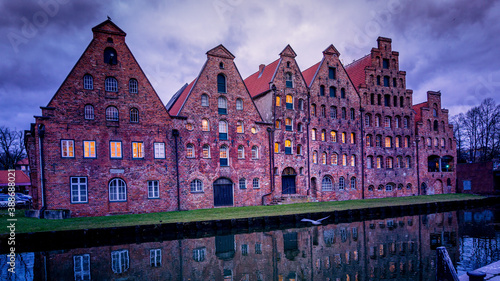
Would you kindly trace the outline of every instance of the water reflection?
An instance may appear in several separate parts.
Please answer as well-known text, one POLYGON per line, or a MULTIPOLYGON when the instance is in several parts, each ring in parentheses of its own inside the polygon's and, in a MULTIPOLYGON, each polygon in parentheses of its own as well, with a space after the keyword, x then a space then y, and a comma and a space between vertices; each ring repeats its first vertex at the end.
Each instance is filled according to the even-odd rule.
POLYGON ((182 240, 75 249, 53 252, 23 254, 24 264, 19 264, 17 276, 6 276, 5 255, 0 257, 2 280, 324 280, 347 281, 388 279, 403 280, 433 280, 435 272, 435 248, 442 245, 447 246, 451 259, 463 269, 500 259, 498 245, 500 235, 493 225, 495 214, 491 209, 488 213, 477 214, 484 211, 463 211, 340 224, 333 224, 265 232, 182 240), (489 237, 478 238, 483 230, 489 237), (477 229, 478 222, 483 227, 477 229))

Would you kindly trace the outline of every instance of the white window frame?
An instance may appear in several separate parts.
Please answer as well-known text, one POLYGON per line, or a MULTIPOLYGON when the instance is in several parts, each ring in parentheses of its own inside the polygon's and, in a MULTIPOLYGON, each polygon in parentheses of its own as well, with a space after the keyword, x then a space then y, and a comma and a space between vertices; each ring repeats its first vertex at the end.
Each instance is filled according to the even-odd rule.
POLYGON ((138 81, 135 79, 133 78, 129 80, 129 91, 130 93, 134 93, 134 94, 138 93, 138 81))
POLYGON ((108 185, 109 199, 110 202, 123 202, 127 201, 127 187, 126 183, 123 179, 119 178, 113 178, 109 183, 108 185), (119 184, 123 182, 123 185, 119 184))
POLYGON ((74 276, 75 280, 80 280, 82 281, 87 280, 91 280, 91 274, 90 265, 91 263, 89 254, 85 254, 81 255, 77 255, 73 256, 74 268, 74 276))
POLYGON ((148 182, 147 180, 148 190, 148 198, 151 199, 155 199, 160 198, 159 193, 159 181, 157 180, 149 180, 148 182))
POLYGON ((259 147, 257 146, 253 146, 252 149, 252 159, 259 159, 259 147))
POLYGON ((144 143, 142 142, 132 142, 132 158, 135 159, 143 159, 144 157, 144 143))
POLYGON ((236 99, 236 110, 243 110, 243 100, 241 98, 237 98, 239 99, 236 99))
POLYGON ((74 151, 75 153, 74 146, 74 140, 68 140, 64 139, 62 140, 61 141, 61 157, 64 158, 74 158, 75 156, 74 151))
POLYGON ((190 192, 193 193, 198 193, 203 192, 203 182, 199 179, 194 179, 190 184, 190 192))
POLYGON ((246 184, 246 179, 244 178, 240 178, 238 182, 239 189, 247 189, 246 184))
POLYGON ((105 80, 105 91, 108 92, 118 92, 118 83, 116 78, 112 77, 107 77, 105 80))
POLYGON ((87 104, 84 108, 84 118, 87 120, 94 120, 95 116, 94 112, 94 108, 93 105, 87 104))
POLYGON ((122 148, 122 142, 120 141, 110 141, 110 158, 113 159, 121 159, 123 155, 122 148), (115 156, 112 155, 114 154, 115 156), (114 145, 116 146, 113 146, 114 145))
POLYGON ((83 147, 84 153, 83 157, 86 158, 96 158, 96 141, 83 141, 83 147))
POLYGON ((150 252, 150 263, 151 267, 160 267, 162 264, 162 254, 161 249, 151 249, 150 252))
POLYGON ((120 274, 127 271, 129 267, 130 262, 129 257, 129 251, 127 250, 117 250, 119 251, 115 251, 111 252, 111 261, 112 271, 117 274, 120 274))
POLYGON ((89 74, 85 74, 83 78, 83 83, 84 89, 89 90, 93 90, 93 77, 89 74))
POLYGON ((254 178, 252 181, 252 185, 253 189, 260 189, 260 182, 259 178, 254 178))
POLYGON ((165 143, 161 142, 155 142, 154 145, 154 158, 157 159, 165 159, 165 143))
POLYGON ((87 177, 78 177, 74 176, 76 177, 70 177, 70 197, 71 203, 88 203, 88 182, 87 177))

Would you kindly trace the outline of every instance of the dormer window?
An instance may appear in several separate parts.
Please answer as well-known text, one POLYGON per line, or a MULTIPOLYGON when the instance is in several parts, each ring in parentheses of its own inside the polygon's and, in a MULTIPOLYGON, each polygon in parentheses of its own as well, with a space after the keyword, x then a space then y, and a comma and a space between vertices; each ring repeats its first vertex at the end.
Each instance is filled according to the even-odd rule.
POLYGON ((104 63, 112 65, 116 65, 117 63, 117 54, 115 49, 109 47, 104 50, 104 63))

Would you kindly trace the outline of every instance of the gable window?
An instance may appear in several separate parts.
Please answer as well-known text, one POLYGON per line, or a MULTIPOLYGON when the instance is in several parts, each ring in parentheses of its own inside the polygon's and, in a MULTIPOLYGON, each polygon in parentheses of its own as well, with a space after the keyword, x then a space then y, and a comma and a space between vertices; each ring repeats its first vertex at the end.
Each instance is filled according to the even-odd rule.
POLYGON ((209 121, 206 119, 202 119, 202 131, 210 131, 209 121))
POLYGON ((73 158, 74 156, 74 141, 72 140, 61 140, 61 157, 66 158, 73 158))
POLYGON ((311 138, 312 140, 316 140, 316 137, 317 131, 314 127, 311 131, 311 138))
POLYGON ((118 110, 117 108, 113 106, 110 106, 106 108, 106 120, 109 121, 119 121, 119 115, 118 110))
POLYGON ((314 151, 312 157, 312 162, 315 164, 319 163, 318 162, 318 158, 317 160, 318 155, 317 151, 314 151))
POLYGON ((254 178, 252 182, 252 185, 254 189, 259 189, 260 187, 260 183, 258 178, 254 178))
POLYGON ((280 144, 279 142, 275 142, 274 147, 274 151, 275 153, 279 153, 280 151, 280 144))
POLYGON ((218 74, 217 77, 217 88, 219 93, 226 93, 226 77, 222 74, 218 74))
POLYGON ((245 158, 245 154, 244 147, 245 146, 242 145, 238 146, 238 159, 243 159, 245 158))
POLYGON ((329 79, 336 79, 336 68, 332 67, 329 67, 329 79))
POLYGON ((190 183, 190 191, 193 193, 199 192, 203 192, 203 182, 197 178, 190 183))
POLYGON ((111 141, 110 144, 110 158, 122 158, 122 154, 121 143, 120 141, 111 141))
POLYGON ((341 88, 341 98, 346 98, 346 93, 345 88, 341 88))
POLYGON ((228 166, 228 150, 227 146, 223 145, 220 148, 220 166, 228 166))
POLYGON ((321 156, 321 163, 324 165, 328 164, 327 163, 327 153, 325 152, 323 152, 321 156))
POLYGON ((186 149, 186 157, 189 158, 193 158, 195 157, 195 153, 194 146, 193 144, 187 144, 186 149))
POLYGON ((117 55, 116 50, 110 47, 109 47, 105 49, 103 54, 104 62, 104 63, 112 65, 116 65, 117 63, 117 55))
POLYGON ((333 190, 333 188, 332 179, 328 176, 324 176, 322 180, 322 191, 329 191, 333 190))
POLYGON ((390 86, 389 83, 389 78, 390 80, 389 76, 384 76, 384 85, 385 87, 389 87, 390 86))
POLYGON ((220 121, 219 122, 219 139, 222 140, 228 140, 228 125, 226 121, 222 120, 220 121))
POLYGON ((299 110, 303 110, 304 108, 304 100, 303 99, 299 99, 298 106, 299 110))
POLYGON ((86 105, 84 108, 84 118, 87 120, 93 120, 94 118, 94 107, 91 105, 86 105))
POLYGON ((209 98, 207 94, 202 94, 201 97, 201 106, 206 107, 210 106, 209 105, 209 98))
POLYGON ((336 97, 336 88, 332 86, 333 87, 329 87, 329 96, 332 97, 336 97))
POLYGON ((204 158, 208 158, 212 157, 210 155, 210 146, 208 144, 204 144, 206 145, 203 145, 202 152, 202 157, 204 158))
POLYGON ((239 184, 238 184, 240 189, 246 189, 246 179, 244 178, 240 178, 239 180, 239 184))
POLYGON ((298 144, 297 147, 296 151, 297 155, 302 155, 302 145, 298 144))
POLYGON ((336 119, 337 117, 337 107, 335 106, 331 106, 330 109, 330 116, 332 119, 336 119))
POLYGON ((285 121, 285 127, 286 131, 292 131, 293 127, 292 129, 292 120, 290 118, 286 118, 285 121))
POLYGON ((84 158, 96 158, 96 152, 95 145, 96 145, 95 141, 83 141, 84 154, 84 158))
POLYGON ((129 92, 132 93, 138 93, 138 83, 136 79, 130 79, 129 82, 129 92))
POLYGON ((289 88, 293 88, 293 83, 292 74, 291 72, 287 72, 285 75, 286 79, 286 87, 289 88))
POLYGON ((291 155, 292 153, 292 146, 291 141, 287 139, 286 141, 285 139, 285 154, 291 155))
POLYGON ((276 106, 279 107, 281 106, 281 97, 280 96, 276 96, 276 106))
POLYGON ((293 109, 293 96, 289 94, 287 95, 286 96, 286 109, 293 109))
POLYGON ((84 89, 91 90, 93 90, 93 77, 91 75, 87 74, 85 76, 84 74, 83 80, 84 84, 83 82, 84 89))
POLYGON ((252 149, 252 159, 258 159, 259 157, 259 150, 258 146, 253 146, 252 149))
POLYGON ((113 77, 107 77, 105 80, 105 91, 110 92, 117 92, 118 90, 118 85, 117 80, 113 77))
POLYGON ((90 267, 90 256, 89 254, 86 254, 82 255, 77 255, 73 256, 74 266, 74 272, 75 280, 91 280, 90 267))
POLYGON ((346 117, 346 108, 344 107, 342 107, 341 111, 341 115, 342 119, 344 119, 345 121, 346 117))
POLYGON ((71 187, 71 203, 86 203, 88 202, 88 198, 87 191, 88 193, 87 182, 87 178, 85 177, 70 177, 71 187))
POLYGON ((325 94, 325 86, 323 85, 320 86, 320 91, 319 92, 320 96, 324 96, 325 94))
POLYGON ((236 110, 243 110, 243 100, 241 98, 237 98, 239 99, 236 99, 236 110))
POLYGON ((333 142, 337 142, 337 132, 335 131, 331 131, 330 136, 331 134, 331 141, 333 142))
POLYGON ((138 123, 139 121, 139 112, 137 108, 132 108, 130 111, 130 122, 133 123, 138 123))
POLYGON ((160 267, 161 265, 161 249, 153 249, 151 250, 150 251, 150 265, 153 267, 160 267))
POLYGON ((338 165, 338 155, 337 153, 333 153, 331 159, 332 165, 338 165))
POLYGON ((143 142, 132 142, 132 157, 133 159, 137 159, 144 158, 144 155, 143 142))
POLYGON ((148 189, 148 198, 159 198, 159 181, 157 180, 149 180, 151 181, 147 181, 148 189))
POLYGON ((389 67, 389 59, 383 59, 382 63, 383 61, 383 67, 384 69, 388 69, 389 67))
POLYGON ((237 121, 237 127, 236 129, 237 133, 244 133, 244 126, 242 121, 237 121))
POLYGON ((385 128, 391 128, 391 118, 392 117, 386 116, 384 120, 384 124, 385 128))
POLYGON ((109 183, 109 201, 113 202, 120 201, 126 201, 126 183, 120 178, 113 178, 109 183))
POLYGON ((227 99, 224 97, 222 96, 218 98, 218 113, 221 114, 227 114, 227 99))
POLYGON ((165 159, 165 145, 166 144, 162 143, 155 142, 154 145, 154 158, 157 159, 165 159))

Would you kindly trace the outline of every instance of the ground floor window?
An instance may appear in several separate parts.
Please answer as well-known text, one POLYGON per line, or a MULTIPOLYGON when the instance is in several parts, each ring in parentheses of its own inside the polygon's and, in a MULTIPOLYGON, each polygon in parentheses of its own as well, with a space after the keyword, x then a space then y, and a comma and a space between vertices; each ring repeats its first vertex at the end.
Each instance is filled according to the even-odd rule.
POLYGON ((148 198, 159 198, 159 181, 155 180, 150 180, 152 181, 148 181, 148 198))
POLYGON ((109 183, 109 199, 111 202, 120 201, 126 201, 126 185, 125 181, 119 178, 113 178, 109 183))
POLYGON ((72 177, 70 178, 71 186, 71 203, 86 203, 88 202, 87 187, 87 178, 85 177, 72 177))
POLYGON ((161 249, 153 249, 151 250, 150 251, 150 265, 153 267, 157 267, 161 266, 161 249))

